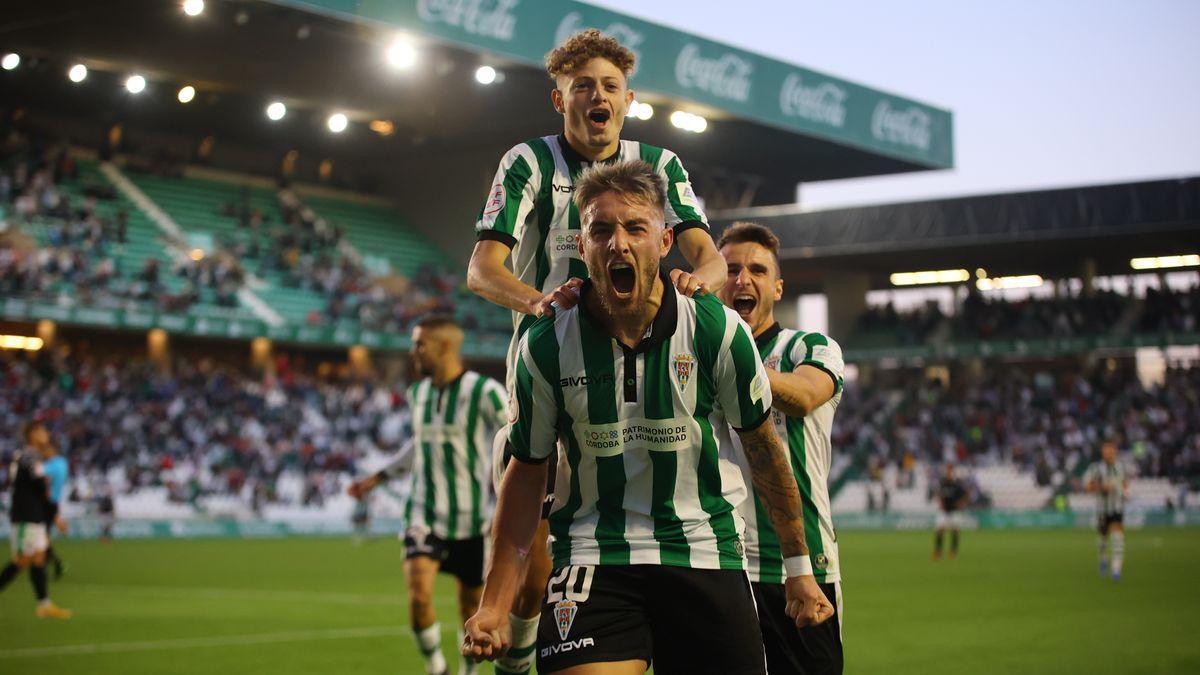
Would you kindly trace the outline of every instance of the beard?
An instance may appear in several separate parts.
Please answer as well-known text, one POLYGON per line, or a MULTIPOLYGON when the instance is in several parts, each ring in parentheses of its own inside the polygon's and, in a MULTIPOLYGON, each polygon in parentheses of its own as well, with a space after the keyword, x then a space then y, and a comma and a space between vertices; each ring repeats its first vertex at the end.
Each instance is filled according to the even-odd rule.
POLYGON ((634 269, 637 275, 631 298, 617 298, 606 266, 599 276, 591 275, 598 290, 597 297, 602 310, 615 320, 620 321, 639 317, 647 305, 651 303, 655 280, 659 273, 660 259, 655 259, 637 263, 634 269))

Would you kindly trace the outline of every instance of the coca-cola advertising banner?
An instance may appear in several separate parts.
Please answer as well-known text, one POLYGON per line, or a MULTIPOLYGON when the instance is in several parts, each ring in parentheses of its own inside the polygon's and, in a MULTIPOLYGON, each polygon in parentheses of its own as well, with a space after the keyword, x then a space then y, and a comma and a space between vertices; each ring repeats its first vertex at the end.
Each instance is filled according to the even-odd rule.
POLYGON ((538 65, 549 50, 579 29, 595 27, 615 37, 638 54, 639 64, 632 85, 635 89, 707 105, 744 118, 934 168, 953 166, 952 116, 951 112, 710 40, 572 0, 282 0, 293 5, 349 18, 380 22, 538 65))

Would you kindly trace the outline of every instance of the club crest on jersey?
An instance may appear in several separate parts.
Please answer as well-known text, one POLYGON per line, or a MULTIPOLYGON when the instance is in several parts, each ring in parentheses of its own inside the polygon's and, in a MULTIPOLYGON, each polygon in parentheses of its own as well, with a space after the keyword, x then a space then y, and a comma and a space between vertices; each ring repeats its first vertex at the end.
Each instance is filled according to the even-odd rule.
POLYGON ((561 640, 565 641, 567 639, 575 617, 578 611, 578 607, 576 602, 564 599, 555 604, 554 614, 556 621, 558 630, 561 640))
POLYGON ((768 369, 778 371, 781 360, 781 357, 777 355, 773 355, 764 360, 764 367, 768 369))
POLYGON ((686 387, 694 368, 695 358, 689 354, 681 354, 674 357, 674 368, 677 379, 681 387, 686 387))

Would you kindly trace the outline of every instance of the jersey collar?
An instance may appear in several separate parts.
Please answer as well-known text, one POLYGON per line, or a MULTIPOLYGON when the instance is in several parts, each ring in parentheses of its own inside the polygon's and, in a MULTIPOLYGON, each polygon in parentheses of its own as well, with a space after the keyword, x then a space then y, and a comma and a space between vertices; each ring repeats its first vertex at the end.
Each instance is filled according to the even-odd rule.
POLYGON ((614 153, 606 157, 593 161, 586 158, 579 154, 570 144, 564 133, 560 133, 557 138, 565 160, 569 162, 576 162, 586 164, 600 164, 609 162, 618 159, 621 153, 621 146, 619 141, 617 149, 614 153))
POLYGON ((760 354, 764 353, 773 341, 783 330, 778 322, 776 321, 762 333, 755 337, 756 346, 760 354))
MULTIPOLYGON (((673 337, 678 325, 678 311, 676 293, 674 286, 665 271, 660 268, 659 276, 663 284, 663 296, 658 310, 645 337, 631 350, 621 344, 622 348, 633 353, 643 353, 673 337)), ((589 312, 585 299, 588 293, 594 292, 592 280, 588 278, 582 285, 578 307, 581 317, 594 327, 599 328, 604 324, 589 312)))

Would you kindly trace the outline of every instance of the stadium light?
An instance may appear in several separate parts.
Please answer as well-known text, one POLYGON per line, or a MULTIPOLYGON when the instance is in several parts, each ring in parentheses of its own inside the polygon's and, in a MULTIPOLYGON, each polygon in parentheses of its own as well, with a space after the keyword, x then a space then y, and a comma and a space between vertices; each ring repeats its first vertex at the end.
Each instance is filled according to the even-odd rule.
POLYGON ((1136 270, 1142 270, 1172 268, 1200 266, 1200 254, 1187 254, 1181 255, 1134 258, 1130 260, 1130 266, 1136 270))
POLYGON ((484 65, 478 68, 475 73, 475 78, 478 83, 485 85, 489 85, 493 83, 497 80, 497 71, 491 66, 484 65))
POLYGON ((285 104, 279 101, 276 101, 269 104, 266 109, 266 114, 269 119, 273 121, 279 121, 286 115, 287 111, 285 104))
POLYGON ((701 133, 705 131, 707 127, 707 121, 704 117, 695 114, 677 110, 670 115, 670 122, 677 128, 694 133, 701 133))
POLYGON ((194 99, 196 91, 194 87, 190 85, 186 85, 180 89, 177 95, 178 101, 185 104, 190 102, 194 99))
POLYGON ((927 285, 957 283, 964 282, 970 279, 970 273, 964 269, 956 269, 952 270, 941 270, 895 273, 890 275, 890 282, 895 286, 927 285))
POLYGON ((641 120, 648 120, 652 118, 654 113, 653 106, 634 100, 631 104, 626 116, 641 120))
POLYGON ((405 37, 398 37, 391 42, 386 51, 386 59, 389 65, 398 69, 406 69, 411 67, 417 62, 417 51, 415 45, 405 37))
POLYGON ((39 337, 33 337, 14 335, 0 335, 0 349, 4 349, 34 351, 40 350, 44 345, 43 339, 39 337))
POLYGON ((1038 275, 1023 275, 1019 276, 984 278, 978 279, 975 284, 979 290, 984 291, 1025 288, 1035 288, 1040 286, 1044 283, 1044 279, 1038 275))
POLYGON ((330 131, 334 133, 341 133, 348 127, 348 120, 345 114, 341 113, 334 113, 327 119, 327 125, 330 131))
POLYGON ((204 0, 185 0, 182 4, 182 8, 185 14, 192 17, 200 15, 204 11, 205 5, 204 0))
POLYGON ((68 74, 70 81, 77 83, 82 82, 88 75, 88 70, 86 66, 82 64, 76 64, 69 69, 68 74))
POLYGON ((382 136, 390 136, 394 131, 394 125, 391 121, 379 119, 370 121, 369 126, 370 130, 382 136))
POLYGON ((139 94, 146 88, 146 81, 143 76, 134 74, 128 78, 125 83, 125 87, 131 94, 139 94))
POLYGON ((199 248, 195 248, 191 250, 189 255, 192 260, 199 262, 205 257, 205 253, 203 249, 199 248))
POLYGON ((9 71, 16 69, 19 66, 21 59, 19 55, 15 53, 7 53, 0 62, 0 66, 2 66, 4 70, 9 71))

